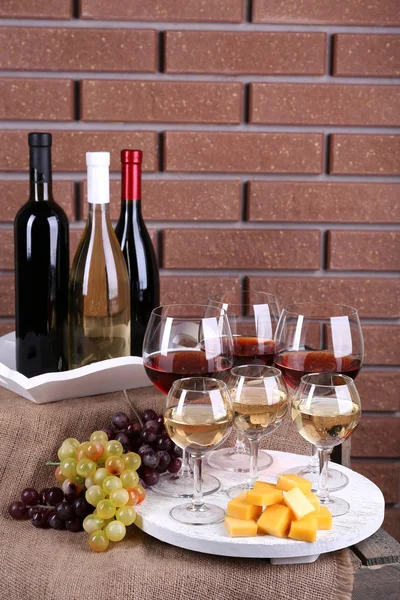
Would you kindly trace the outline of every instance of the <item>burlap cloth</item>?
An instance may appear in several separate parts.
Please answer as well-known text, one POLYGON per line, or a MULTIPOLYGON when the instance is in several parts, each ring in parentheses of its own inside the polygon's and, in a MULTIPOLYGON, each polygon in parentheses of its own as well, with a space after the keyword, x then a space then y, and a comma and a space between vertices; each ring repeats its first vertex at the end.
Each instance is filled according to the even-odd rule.
MULTIPOLYGON (((77 534, 61 531, 35 529, 30 523, 13 521, 8 515, 7 506, 28 485, 39 487, 54 484, 53 468, 44 466, 45 460, 53 458, 62 440, 70 436, 87 440, 90 432, 107 424, 115 410, 132 412, 122 393, 117 393, 38 406, 1 388, 0 393, 0 600, 256 600, 260 599, 289 600, 344 600, 352 598, 353 572, 348 550, 322 555, 314 564, 275 566, 265 560, 224 558, 187 551, 162 543, 131 526, 126 539, 101 555, 89 551, 87 533, 77 534)), ((293 432, 289 419, 268 441, 269 448, 302 453, 309 450, 308 445, 293 432)), ((161 410, 164 397, 151 387, 128 392, 130 399, 138 408, 151 407, 161 410)))

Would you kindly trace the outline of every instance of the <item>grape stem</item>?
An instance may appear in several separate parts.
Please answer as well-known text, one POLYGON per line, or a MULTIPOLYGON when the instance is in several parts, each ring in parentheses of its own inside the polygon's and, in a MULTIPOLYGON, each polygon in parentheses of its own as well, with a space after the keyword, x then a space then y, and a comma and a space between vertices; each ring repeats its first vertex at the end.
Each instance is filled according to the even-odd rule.
POLYGON ((53 461, 48 461, 44 464, 46 464, 46 466, 58 466, 62 463, 59 462, 53 461))

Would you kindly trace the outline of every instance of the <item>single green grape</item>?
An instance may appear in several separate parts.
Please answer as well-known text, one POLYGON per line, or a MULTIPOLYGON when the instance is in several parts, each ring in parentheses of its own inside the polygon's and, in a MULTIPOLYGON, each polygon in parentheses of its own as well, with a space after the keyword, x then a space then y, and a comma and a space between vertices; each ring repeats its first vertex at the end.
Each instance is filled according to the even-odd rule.
POLYGON ((67 458, 63 460, 62 460, 60 464, 60 471, 65 477, 70 478, 75 478, 77 475, 77 460, 74 458, 67 458))
POLYGON ((84 485, 85 483, 85 488, 88 489, 96 484, 93 478, 91 477, 86 477, 85 480, 84 485))
POLYGON ((110 440, 112 441, 108 441, 104 446, 105 450, 104 454, 107 459, 110 456, 121 456, 123 452, 123 447, 121 443, 119 441, 115 440, 110 440))
POLYGON ((96 531, 90 535, 89 540, 89 545, 92 550, 96 552, 103 552, 108 548, 109 544, 109 540, 104 531, 96 531))
POLYGON ((139 477, 136 471, 127 469, 122 472, 120 476, 120 479, 124 488, 133 488, 137 486, 139 482, 139 477))
POLYGON ((124 524, 118 520, 114 520, 107 525, 105 529, 105 533, 107 537, 110 541, 116 542, 120 541, 125 537, 126 533, 126 528, 124 524))
POLYGON ((90 441, 97 441, 103 443, 101 444, 106 444, 108 441, 108 437, 106 433, 103 431, 99 430, 93 432, 90 437, 90 441))
POLYGON ((123 487, 123 485, 119 477, 113 476, 108 476, 103 480, 102 487, 106 494, 110 494, 113 490, 118 489, 123 487))
POLYGON ((124 454, 122 458, 123 458, 125 465, 125 469, 128 470, 133 470, 135 471, 140 467, 141 463, 141 458, 137 453, 133 452, 129 452, 125 454, 124 454))
POLYGON ((62 444, 69 444, 75 447, 77 449, 80 444, 80 442, 75 438, 68 438, 62 442, 64 443, 62 444))
POLYGON ((68 458, 75 458, 76 452, 76 447, 71 444, 67 443, 64 442, 60 448, 59 449, 57 454, 60 461, 62 461, 68 458))
POLYGON ((93 477, 96 471, 97 467, 96 463, 91 460, 87 458, 80 459, 76 466, 76 472, 81 476, 84 478, 91 477, 93 477))
POLYGON ((110 501, 114 503, 116 507, 121 507, 127 504, 129 500, 129 494, 127 490, 123 488, 119 488, 121 489, 115 489, 110 493, 109 497, 110 501))
POLYGON ((107 499, 103 499, 98 503, 96 508, 97 510, 97 516, 101 518, 102 519, 109 519, 113 517, 115 515, 116 507, 114 503, 107 499))
POLYGON ((122 522, 125 526, 129 526, 133 524, 135 522, 137 514, 133 507, 129 506, 122 506, 116 510, 116 514, 115 516, 118 521, 122 522))
POLYGON ((98 468, 95 473, 93 477, 94 484, 102 486, 104 480, 109 476, 109 474, 105 468, 98 468))
POLYGON ((125 468, 125 464, 123 459, 119 456, 113 455, 107 458, 105 462, 105 468, 111 476, 112 475, 120 475, 125 468))
POLYGON ((83 523, 83 527, 86 532, 90 534, 100 530, 104 527, 104 520, 100 518, 96 515, 94 514, 90 514, 84 518, 83 523))
POLYGON ((86 492, 85 497, 88 503, 95 507, 96 507, 99 502, 105 498, 105 494, 103 488, 98 485, 92 485, 86 492))

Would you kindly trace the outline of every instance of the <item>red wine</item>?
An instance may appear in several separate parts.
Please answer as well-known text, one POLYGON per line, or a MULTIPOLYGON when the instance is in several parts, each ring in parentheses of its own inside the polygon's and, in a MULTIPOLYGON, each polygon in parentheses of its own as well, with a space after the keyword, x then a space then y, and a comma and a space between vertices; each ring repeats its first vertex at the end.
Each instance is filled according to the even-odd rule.
POLYGON ((237 366, 249 364, 258 364, 273 365, 274 345, 273 340, 264 339, 253 336, 234 336, 233 365, 237 366))
POLYGON ((17 370, 29 378, 43 373, 66 370, 68 366, 67 359, 68 290, 69 262, 68 220, 62 208, 54 202, 52 190, 51 153, 52 136, 48 133, 30 133, 28 139, 30 150, 30 195, 27 203, 23 205, 17 214, 14 223, 16 322, 16 356, 17 370))
POLYGON ((297 388, 303 375, 305 374, 321 372, 332 372, 347 375, 353 379, 355 379, 361 367, 361 360, 350 355, 339 358, 335 358, 334 353, 327 351, 292 351, 286 352, 278 356, 275 360, 276 367, 280 369, 289 388, 297 388))
POLYGON ((160 293, 159 274, 156 257, 152 243, 141 213, 141 174, 142 152, 138 150, 122 150, 121 154, 122 170, 122 184, 121 193, 122 197, 120 217, 116 226, 115 232, 121 247, 127 266, 130 284, 131 304, 131 356, 142 356, 142 349, 145 332, 152 310, 160 304, 160 293))
POLYGON ((144 364, 146 372, 150 380, 157 388, 165 394, 167 394, 175 381, 187 377, 218 377, 222 374, 226 373, 232 366, 232 361, 223 356, 219 356, 212 359, 207 360, 204 352, 200 350, 190 350, 184 351, 178 350, 176 351, 169 351, 165 354, 160 352, 155 353, 148 356, 144 364))

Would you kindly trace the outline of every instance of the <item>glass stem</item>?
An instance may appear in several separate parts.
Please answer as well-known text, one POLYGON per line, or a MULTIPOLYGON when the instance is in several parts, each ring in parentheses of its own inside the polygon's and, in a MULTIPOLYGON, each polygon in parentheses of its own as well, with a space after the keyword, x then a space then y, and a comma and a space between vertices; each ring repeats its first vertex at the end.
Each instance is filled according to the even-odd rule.
POLYGON ((309 470, 313 473, 319 473, 319 465, 318 452, 316 447, 312 445, 312 454, 310 458, 307 466, 309 470))
POLYGON ((202 491, 202 457, 198 456, 192 455, 194 471, 194 491, 192 501, 192 510, 198 511, 202 509, 204 503, 202 491))
POLYGON ((191 478, 190 457, 189 451, 185 450, 183 452, 182 463, 180 473, 181 478, 189 479, 191 478))
POLYGON ((326 450, 318 448, 319 470, 319 478, 317 494, 320 500, 321 504, 326 504, 330 502, 329 492, 328 487, 328 467, 330 454, 329 450, 326 450))
POLYGON ((256 480, 258 479, 258 458, 259 444, 259 440, 253 440, 249 439, 250 449, 250 461, 249 476, 247 482, 247 488, 252 489, 256 480))
POLYGON ((237 431, 237 435, 234 450, 235 453, 242 454, 246 454, 246 450, 245 439, 244 435, 241 431, 237 431))

